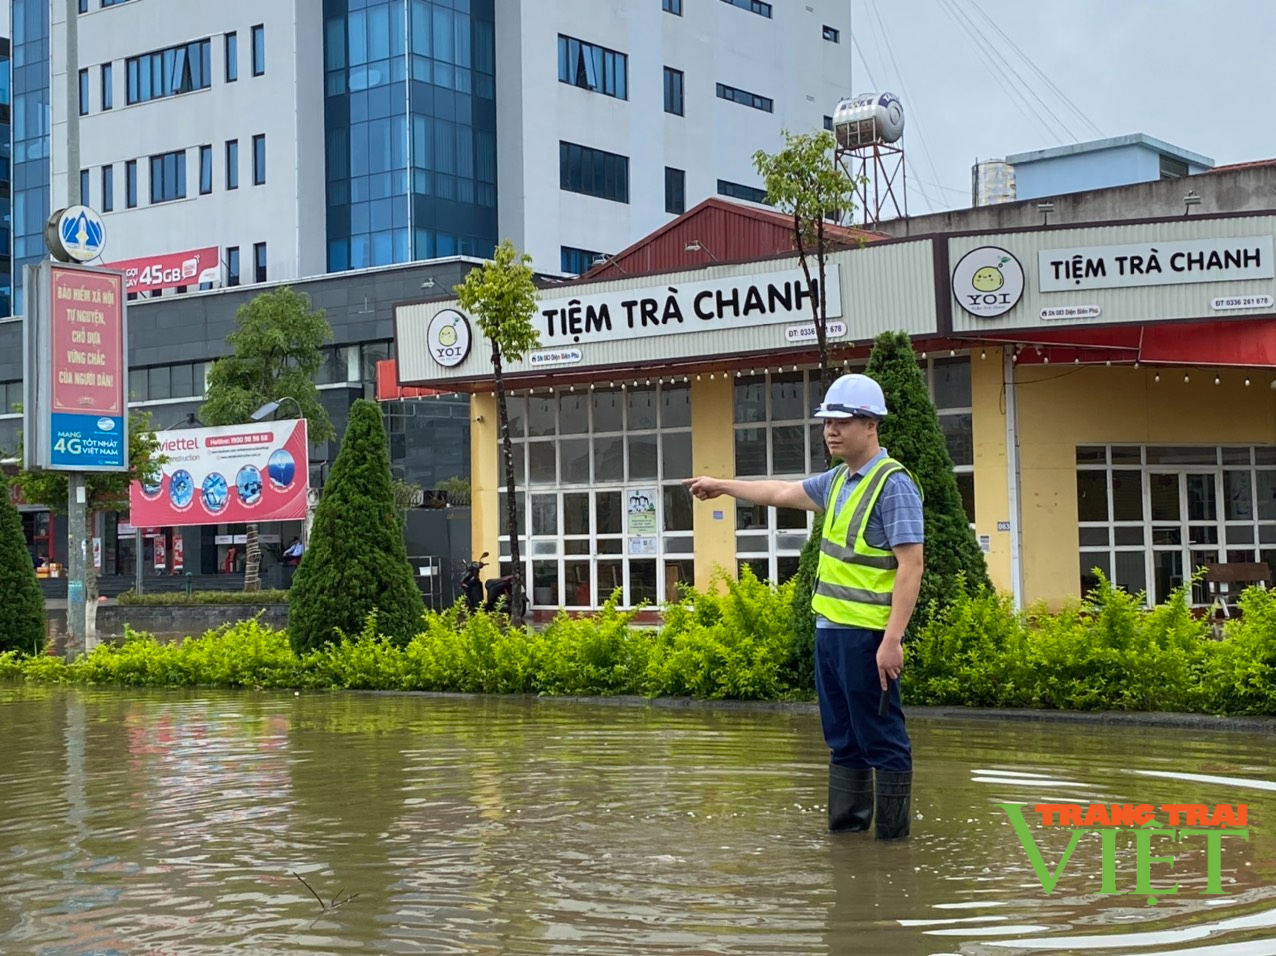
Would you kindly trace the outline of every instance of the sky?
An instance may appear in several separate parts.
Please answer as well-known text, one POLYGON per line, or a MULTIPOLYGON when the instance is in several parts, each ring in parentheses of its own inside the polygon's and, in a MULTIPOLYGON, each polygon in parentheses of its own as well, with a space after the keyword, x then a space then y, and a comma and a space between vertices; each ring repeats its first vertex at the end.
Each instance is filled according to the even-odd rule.
POLYGON ((851 82, 855 93, 890 90, 904 101, 909 214, 970 206, 970 169, 975 160, 1141 132, 1222 164, 1276 158, 1276 0, 849 0, 855 51, 851 82))

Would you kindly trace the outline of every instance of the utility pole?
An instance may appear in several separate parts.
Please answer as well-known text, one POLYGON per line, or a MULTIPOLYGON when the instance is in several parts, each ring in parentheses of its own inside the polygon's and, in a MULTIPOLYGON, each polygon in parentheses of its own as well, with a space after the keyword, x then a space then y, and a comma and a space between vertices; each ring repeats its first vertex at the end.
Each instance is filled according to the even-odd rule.
MULTIPOLYGON (((88 508, 85 472, 73 471, 68 474, 68 566, 67 617, 70 656, 81 650, 88 654, 96 643, 96 633, 88 635, 88 624, 86 583, 89 561, 94 560, 90 550, 87 513, 88 508)), ((79 120, 78 15, 78 0, 65 0, 66 29, 65 50, 66 90, 66 163, 67 193, 65 207, 81 204, 79 169, 80 165, 79 120)), ((59 208, 55 199, 50 214, 59 208)))

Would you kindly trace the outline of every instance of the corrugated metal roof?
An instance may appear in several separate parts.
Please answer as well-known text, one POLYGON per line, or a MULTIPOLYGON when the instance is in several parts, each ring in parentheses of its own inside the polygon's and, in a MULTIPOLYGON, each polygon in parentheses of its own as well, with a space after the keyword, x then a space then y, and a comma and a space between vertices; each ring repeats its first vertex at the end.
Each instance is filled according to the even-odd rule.
MULTIPOLYGON (((795 252, 792 219, 782 213, 717 197, 710 197, 662 227, 585 273, 580 279, 589 281, 664 272, 722 263, 745 262, 795 252), (688 251, 687 246, 694 241, 700 244, 700 251, 688 251)), ((828 224, 830 250, 891 238, 885 234, 828 224)))

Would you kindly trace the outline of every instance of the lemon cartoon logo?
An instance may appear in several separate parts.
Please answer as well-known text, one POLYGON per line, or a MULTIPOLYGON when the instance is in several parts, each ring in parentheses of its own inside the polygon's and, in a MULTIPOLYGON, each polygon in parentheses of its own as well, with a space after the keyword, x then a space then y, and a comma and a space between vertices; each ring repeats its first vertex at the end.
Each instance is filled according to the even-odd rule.
POLYGON ((986 246, 974 249, 964 255, 953 270, 952 291, 960 306, 969 314, 982 318, 998 317, 1012 310, 1022 298, 1025 282, 1022 266, 1012 253, 999 247, 986 246))
POLYGON ((427 346, 431 356, 438 365, 448 368, 454 367, 462 363, 468 355, 471 346, 472 336, 470 324, 465 315, 454 309, 443 309, 430 320, 427 332, 427 346))

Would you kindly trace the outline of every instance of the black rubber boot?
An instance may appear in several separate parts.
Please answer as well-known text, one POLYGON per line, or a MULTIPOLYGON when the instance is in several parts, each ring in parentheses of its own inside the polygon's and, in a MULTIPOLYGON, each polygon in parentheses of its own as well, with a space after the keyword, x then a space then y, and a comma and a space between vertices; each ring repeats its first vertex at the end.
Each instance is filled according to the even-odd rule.
POLYGON ((830 763, 829 773, 828 825, 831 832, 856 831, 867 831, 871 825, 874 809, 873 770, 844 767, 830 763))
POLYGON ((876 838, 883 840, 900 839, 909 836, 911 813, 911 791, 912 771, 896 772, 880 770, 876 770, 876 803, 877 807, 876 838))

